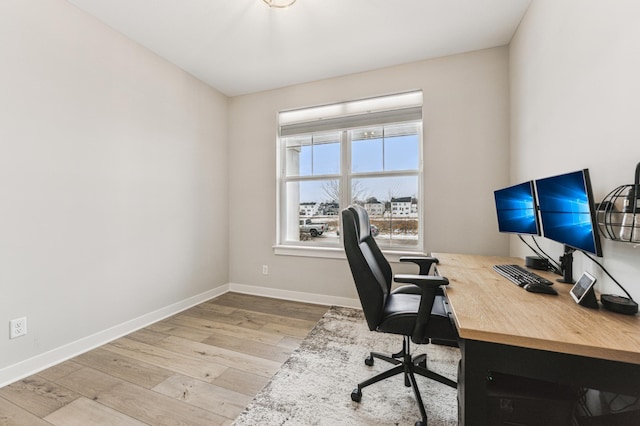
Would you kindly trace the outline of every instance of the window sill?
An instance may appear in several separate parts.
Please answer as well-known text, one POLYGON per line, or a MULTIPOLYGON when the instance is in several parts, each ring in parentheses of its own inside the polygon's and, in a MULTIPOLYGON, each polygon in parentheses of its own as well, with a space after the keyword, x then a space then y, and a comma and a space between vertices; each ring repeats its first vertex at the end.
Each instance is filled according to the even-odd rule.
MULTIPOLYGON (((273 247, 275 255, 310 257, 320 258, 347 259, 343 248, 339 247, 297 246, 291 245, 275 245, 273 247)), ((416 251, 407 251, 387 250, 381 249, 386 259, 391 263, 399 263, 399 258, 403 256, 428 256, 427 254, 416 251)))
POLYGON ((272 246, 276 255, 294 256, 311 257, 330 258, 341 259, 346 259, 344 249, 340 247, 329 247, 307 246, 283 245, 272 246))

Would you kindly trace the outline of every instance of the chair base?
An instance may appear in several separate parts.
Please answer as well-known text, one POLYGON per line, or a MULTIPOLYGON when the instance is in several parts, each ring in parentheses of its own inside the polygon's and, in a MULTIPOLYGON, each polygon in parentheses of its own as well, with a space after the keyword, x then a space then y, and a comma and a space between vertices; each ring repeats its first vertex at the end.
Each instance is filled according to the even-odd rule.
POLYGON ((427 423, 427 417, 423 402, 415 378, 415 373, 456 389, 458 384, 450 379, 436 373, 427 369, 427 363, 426 354, 422 354, 412 358, 410 351, 410 340, 409 336, 404 336, 403 347, 401 351, 390 356, 375 352, 371 352, 370 356, 365 359, 365 364, 369 366, 373 365, 375 357, 395 365, 396 366, 358 384, 351 394, 351 399, 356 402, 360 402, 362 395, 362 389, 375 383, 399 374, 404 374, 405 382, 405 386, 411 386, 416 398, 422 419, 421 421, 416 422, 416 426, 422 425, 427 423))

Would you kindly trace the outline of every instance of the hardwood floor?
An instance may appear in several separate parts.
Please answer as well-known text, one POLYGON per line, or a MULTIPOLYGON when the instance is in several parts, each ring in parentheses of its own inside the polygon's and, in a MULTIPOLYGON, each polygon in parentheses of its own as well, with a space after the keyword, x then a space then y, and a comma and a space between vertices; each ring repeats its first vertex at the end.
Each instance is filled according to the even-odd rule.
POLYGON ((233 293, 228 293, 25 379, 0 389, 0 425, 164 425, 230 425, 269 380, 327 310, 327 306, 307 304, 233 293))

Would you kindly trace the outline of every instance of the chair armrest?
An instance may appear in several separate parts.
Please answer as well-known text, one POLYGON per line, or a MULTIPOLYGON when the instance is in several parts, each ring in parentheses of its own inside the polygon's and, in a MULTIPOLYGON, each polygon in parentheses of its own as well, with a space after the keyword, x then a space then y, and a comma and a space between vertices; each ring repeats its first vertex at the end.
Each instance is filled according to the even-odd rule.
POLYGON ((411 262, 417 264, 419 267, 419 275, 428 275, 432 265, 440 263, 438 259, 434 257, 416 256, 404 256, 399 259, 400 262, 411 262))
POLYGON ((399 274, 394 276, 394 281, 399 283, 414 284, 423 289, 430 289, 437 290, 440 286, 449 284, 449 280, 445 277, 438 276, 422 275, 403 274, 399 274))
MULTIPOLYGON (((410 284, 400 286, 393 290, 392 293, 411 294, 415 294, 419 295, 422 294, 422 290, 414 281, 410 281, 410 284)), ((423 278, 430 277, 429 279, 433 281, 433 278, 441 279, 443 278, 438 276, 422 275, 397 275, 394 277, 394 281, 401 283, 405 283, 409 281, 402 281, 408 278, 409 280, 418 279, 422 280, 423 278), (396 277, 400 277, 399 280, 395 278, 396 277)), ((445 277, 443 281, 438 281, 438 287, 436 290, 436 295, 444 296, 444 292, 441 286, 448 285, 448 281, 445 277)))

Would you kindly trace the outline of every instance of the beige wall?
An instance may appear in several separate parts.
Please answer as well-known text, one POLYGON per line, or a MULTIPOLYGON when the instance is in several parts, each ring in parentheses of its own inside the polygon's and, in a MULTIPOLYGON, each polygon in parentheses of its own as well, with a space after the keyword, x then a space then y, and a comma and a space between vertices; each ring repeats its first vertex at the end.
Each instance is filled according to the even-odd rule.
MULTIPOLYGON (((640 161, 640 133, 638 125, 640 90, 640 30, 638 23, 640 3, 633 0, 618 0, 611 2, 592 0, 534 0, 510 46, 511 94, 511 179, 513 183, 589 167, 595 198, 599 201, 611 190, 619 185, 632 183, 636 164, 640 161)), ((636 298, 640 300, 640 266, 638 249, 624 243, 603 240, 604 265, 636 298)), ((623 293, 588 260, 578 253, 575 262, 575 276, 586 270, 594 272, 599 279, 598 287, 606 292, 623 293)), ((555 257, 561 254, 562 246, 541 238, 542 245, 555 257)), ((515 238, 512 242, 512 253, 519 255, 529 254, 515 238)))
POLYGON ((427 222, 424 236, 427 251, 446 251, 507 254, 509 240, 497 233, 492 195, 493 189, 508 184, 508 113, 508 48, 502 47, 415 63, 266 92, 231 98, 229 113, 230 157, 230 279, 232 283, 298 292, 350 298, 357 297, 346 260, 309 258, 275 255, 272 247, 276 241, 276 141, 277 111, 418 89, 424 92, 424 128, 425 210, 427 222), (269 265, 269 276, 262 275, 262 264, 269 265))
POLYGON ((137 45, 62 0, 0 1, 0 265, 0 383, 7 379, 2 368, 35 357, 228 283, 228 218, 227 97, 137 45), (27 316, 29 335, 9 341, 8 337, 9 319, 27 316))
MULTIPOLYGON (((7 367, 106 332, 158 312, 169 312, 230 282, 249 286, 261 292, 278 291, 352 299, 356 297, 346 260, 274 256, 276 213, 276 114, 281 110, 419 89, 424 91, 425 238, 427 250, 496 254, 528 254, 517 241, 498 234, 491 191, 506 184, 589 167, 597 199, 615 186, 630 182, 640 155, 636 117, 640 92, 639 28, 635 22, 640 6, 636 1, 534 0, 510 47, 484 50, 229 99, 61 0, 0 2, 0 50, 3 60, 0 77, 0 324, 27 315, 30 334, 14 341, 0 335, 0 385, 6 378, 7 367), (269 265, 269 276, 262 275, 262 264, 269 265)), ((640 267, 634 247, 604 241, 605 265, 640 299, 640 267)), ((587 269, 599 275, 601 288, 620 293, 597 269, 577 255, 576 271, 587 269)), ((560 254, 560 245, 541 239, 541 244, 555 256, 560 254)))

